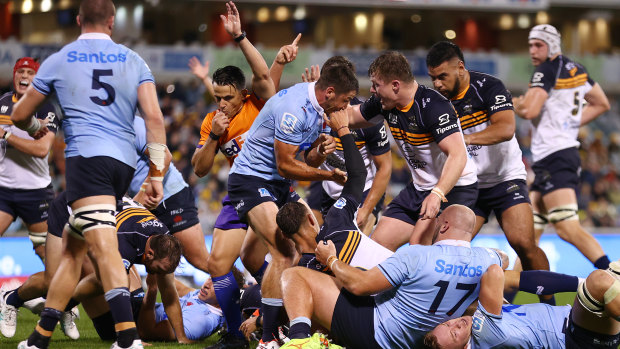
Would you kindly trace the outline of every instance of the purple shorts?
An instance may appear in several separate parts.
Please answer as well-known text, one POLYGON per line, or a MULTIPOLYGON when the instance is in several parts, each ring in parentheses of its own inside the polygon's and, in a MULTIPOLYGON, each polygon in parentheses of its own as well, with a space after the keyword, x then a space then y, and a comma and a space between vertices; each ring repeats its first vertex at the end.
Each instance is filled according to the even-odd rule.
POLYGON ((248 230, 248 225, 241 221, 233 205, 230 200, 227 194, 222 201, 223 208, 222 209, 216 220, 214 227, 215 228, 223 230, 240 229, 248 230))

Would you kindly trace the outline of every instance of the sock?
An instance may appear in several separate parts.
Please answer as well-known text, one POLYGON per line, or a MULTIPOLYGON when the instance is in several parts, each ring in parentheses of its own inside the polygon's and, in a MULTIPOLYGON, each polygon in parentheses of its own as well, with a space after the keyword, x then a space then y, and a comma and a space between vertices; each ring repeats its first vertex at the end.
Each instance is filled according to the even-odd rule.
POLYGON ((27 341, 27 345, 30 346, 35 346, 36 348, 45 349, 48 347, 49 343, 51 337, 48 337, 44 336, 37 331, 35 330, 29 337, 27 341))
MULTIPOLYGON (((38 324, 41 328, 47 331, 53 331, 60 319, 62 312, 58 310, 51 308, 45 307, 41 313, 41 317, 38 324)), ((48 347, 49 343, 51 337, 45 336, 36 330, 28 337, 27 344, 30 346, 35 346, 38 348, 45 349, 48 347)))
MULTIPOLYGON (((111 290, 105 293, 105 298, 109 306, 115 324, 129 322, 134 323, 130 299, 130 293, 127 287, 119 287, 111 290)), ((134 340, 139 338, 138 335, 137 330, 135 326, 131 328, 117 332, 117 344, 122 348, 128 348, 132 344, 134 340)))
POLYGON ((607 255, 605 255, 601 257, 596 261, 594 262, 594 266, 599 269, 606 269, 609 267, 610 261, 607 255))
POLYGON ((69 302, 65 308, 64 311, 66 312, 71 310, 76 306, 80 303, 79 302, 72 298, 70 298, 69 302))
POLYGON ((117 332, 117 344, 122 348, 128 348, 132 345, 134 340, 139 338, 136 326, 128 329, 117 332))
POLYGON ((256 280, 258 284, 262 284, 262 280, 264 273, 266 269, 269 264, 267 261, 264 261, 263 265, 259 268, 259 270, 254 273, 251 273, 252 277, 256 280))
POLYGON ((297 317, 290 322, 290 326, 288 336, 290 339, 294 339, 298 338, 301 339, 311 337, 311 320, 306 317, 297 317))
POLYGON ((261 304, 262 306, 261 311, 263 315, 263 329, 262 342, 267 343, 278 338, 278 320, 280 311, 283 305, 282 299, 266 298, 262 298, 261 304))
POLYGON ((116 333, 113 325, 114 321, 111 312, 107 312, 99 316, 92 319, 93 325, 101 340, 107 341, 116 339, 116 333))
POLYGON ((17 308, 23 306, 24 300, 21 299, 18 294, 18 291, 21 287, 18 288, 7 292, 8 296, 6 298, 6 303, 13 306, 17 308))
POLYGON ((522 271, 520 275, 520 281, 519 290, 539 295, 548 295, 560 292, 576 292, 578 286, 579 280, 577 277, 564 274, 541 270, 531 270, 527 271, 522 271))
POLYGON ((224 315, 227 325, 228 332, 239 338, 244 338, 243 334, 238 330, 241 324, 241 311, 239 303, 240 297, 240 291, 232 272, 227 273, 229 274, 212 278, 215 294, 218 302, 224 315))

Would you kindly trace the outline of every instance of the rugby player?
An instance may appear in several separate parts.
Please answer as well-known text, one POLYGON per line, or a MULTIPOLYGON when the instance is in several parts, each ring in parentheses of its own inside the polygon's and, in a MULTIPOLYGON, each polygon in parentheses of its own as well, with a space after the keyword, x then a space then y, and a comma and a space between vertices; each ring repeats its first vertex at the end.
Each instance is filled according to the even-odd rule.
MULTIPOLYGON (((262 56, 248 39, 242 30, 238 10, 231 1, 227 6, 228 11, 227 16, 221 16, 225 29, 238 44, 253 72, 251 94, 245 87, 245 77, 238 67, 228 66, 216 70, 213 76, 213 92, 219 108, 205 117, 201 127, 201 138, 192 159, 195 174, 201 177, 207 175, 211 170, 216 153, 220 150, 232 166, 244 143, 250 128, 266 101, 275 94, 276 88, 268 67, 262 56)), ((244 243, 260 257, 256 266, 248 263, 244 257, 244 263, 258 281, 266 268, 264 257, 267 248, 252 234, 247 234, 248 225, 239 218, 227 194, 222 201, 223 207, 215 223, 210 257, 208 263, 208 268, 212 278, 216 295, 227 322, 228 332, 213 348, 239 347, 248 344, 239 330, 241 323, 241 314, 238 302, 240 297, 239 288, 235 286, 232 270, 234 262, 239 256, 244 243)), ((291 45, 282 48, 272 66, 272 70, 295 59, 297 51, 298 36, 291 45), (283 52, 287 52, 286 58, 283 52)), ((200 62, 194 62, 194 71, 208 75, 204 65, 202 70, 195 66, 200 62)))
POLYGON ((405 56, 398 52, 390 51, 382 54, 374 60, 369 69, 372 97, 360 105, 353 106, 351 128, 368 127, 386 120, 393 136, 409 166, 413 179, 388 206, 380 220, 372 236, 373 240, 393 251, 406 242, 428 244, 432 236, 433 225, 433 220, 442 208, 452 204, 473 205, 477 199, 476 165, 468 156, 456 113, 448 100, 437 92, 417 83, 411 71, 411 67, 405 56))
POLYGON ((467 207, 460 205, 450 205, 438 216, 432 246, 410 245, 403 248, 374 268, 365 271, 352 267, 338 258, 333 241, 319 242, 316 251, 317 258, 331 269, 335 277, 305 268, 297 267, 286 270, 282 277, 284 303, 291 322, 288 347, 303 343, 310 336, 311 320, 329 330, 336 343, 351 348, 413 348, 420 345, 426 332, 447 319, 455 318, 463 314, 469 304, 477 298, 480 278, 491 264, 503 265, 501 254, 491 249, 470 246, 476 215, 467 207))
POLYGON ((14 104, 23 96, 38 70, 39 64, 36 60, 30 57, 22 57, 17 60, 13 69, 13 91, 0 96, 0 165, 2 169, 0 173, 0 237, 17 217, 21 218, 26 227, 35 252, 43 262, 45 249, 44 245, 47 232, 47 211, 54 194, 49 173, 48 156, 52 144, 61 122, 52 103, 44 103, 33 115, 40 120, 47 120, 48 128, 51 132, 38 139, 34 139, 26 132, 14 126, 10 119, 14 104))
POLYGON ((532 122, 531 150, 534 163, 532 167, 536 177, 530 188, 530 197, 533 207, 536 238, 539 239, 547 222, 551 222, 560 238, 572 244, 599 269, 606 269, 610 261, 595 238, 581 227, 577 211, 576 189, 579 183, 580 161, 577 136, 579 128, 610 109, 609 101, 599 84, 592 80, 585 67, 561 54, 561 36, 555 27, 547 24, 534 26, 530 31, 528 39, 530 57, 535 70, 525 95, 513 99, 516 115, 532 122))
POLYGON ((524 270, 538 269, 549 270, 549 263, 545 254, 536 244, 534 232, 533 214, 526 183, 526 172, 519 146, 515 136, 515 120, 511 95, 500 80, 488 74, 467 70, 461 49, 454 43, 443 41, 433 45, 427 54, 426 61, 428 72, 436 90, 451 101, 457 112, 469 154, 474 160, 477 166, 479 191, 474 210, 476 218, 475 236, 493 211, 512 248, 516 251, 521 260, 524 270))
POLYGON ((114 25, 115 6, 110 0, 83 0, 77 18, 82 34, 79 38, 46 59, 26 93, 14 107, 11 118, 14 124, 36 138, 42 138, 49 130, 45 122, 31 116, 50 94, 55 93, 64 112, 63 127, 65 142, 67 197, 73 210, 68 222, 73 234, 63 236, 63 242, 66 246, 62 260, 50 286, 45 308, 41 314, 41 319, 28 340, 20 343, 19 348, 47 348, 53 331, 79 280, 81 262, 88 249, 93 254, 110 308, 115 320, 118 340, 113 344, 113 348, 142 348, 130 309, 130 295, 115 231, 115 217, 116 201, 124 195, 132 178, 136 162, 133 121, 138 103, 145 119, 149 152, 151 185, 145 194, 155 201, 161 200, 163 193, 162 180, 164 175, 166 142, 163 118, 158 102, 153 76, 142 58, 124 46, 114 43, 110 38, 114 25))
POLYGON ((254 232, 258 234, 268 246, 272 259, 265 273, 262 284, 264 331, 260 347, 276 345, 277 317, 282 305, 280 283, 280 277, 283 270, 294 264, 296 253, 290 240, 286 239, 278 230, 275 218, 279 207, 290 201, 302 200, 291 187, 291 180, 332 180, 345 183, 345 174, 338 169, 327 171, 316 168, 335 147, 332 137, 321 133, 330 131, 323 126, 323 115, 345 108, 358 91, 358 81, 351 69, 341 66, 326 68, 317 82, 297 84, 280 92, 269 99, 251 127, 243 147, 230 171, 228 185, 229 197, 241 220, 248 223, 254 232), (297 154, 305 150, 305 162, 296 159, 297 154))
POLYGON ((608 270, 595 270, 579 286, 573 306, 553 306, 545 304, 503 305, 504 272, 498 267, 491 266, 482 278, 478 307, 473 316, 467 316, 451 320, 439 325, 425 337, 426 348, 442 348, 450 349, 465 348, 538 348, 561 349, 616 349, 620 344, 620 262, 613 262, 608 270))

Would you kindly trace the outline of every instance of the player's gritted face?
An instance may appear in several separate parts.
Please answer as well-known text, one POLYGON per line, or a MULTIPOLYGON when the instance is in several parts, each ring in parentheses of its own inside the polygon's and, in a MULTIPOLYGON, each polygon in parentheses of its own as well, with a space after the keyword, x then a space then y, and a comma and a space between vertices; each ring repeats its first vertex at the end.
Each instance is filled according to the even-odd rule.
POLYGON ((198 295, 198 298, 203 301, 207 303, 212 304, 217 303, 212 281, 209 277, 204 283, 201 288, 198 295))
POLYGON ((356 95, 356 91, 350 91, 345 93, 337 94, 333 88, 328 88, 325 95, 326 99, 321 105, 323 108, 325 113, 327 114, 347 108, 350 102, 356 95))
POLYGON ((230 120, 241 111, 245 100, 245 94, 243 89, 241 91, 230 85, 219 85, 214 83, 213 85, 215 98, 218 105, 218 109, 224 113, 230 120))
POLYGON ((397 97, 392 84, 385 81, 376 75, 372 75, 370 78, 371 84, 370 92, 378 97, 380 101, 383 110, 390 110, 396 107, 396 97, 397 97))
POLYGON ((432 332, 436 337, 438 342, 442 348, 449 349, 460 349, 465 348, 470 337, 471 334, 472 316, 464 316, 443 323, 437 326, 432 332))
POLYGON ((433 83, 433 87, 445 97, 451 99, 457 96, 461 87, 459 78, 460 70, 460 61, 457 57, 453 59, 449 60, 442 63, 436 67, 428 67, 428 74, 433 83))
POLYGON ((544 41, 537 39, 532 39, 528 41, 530 57, 533 65, 537 66, 546 61, 548 57, 548 45, 544 41))
POLYGON ((31 83, 34 78, 36 73, 34 69, 22 67, 16 70, 14 77, 14 86, 16 94, 20 97, 25 94, 28 87, 31 83))

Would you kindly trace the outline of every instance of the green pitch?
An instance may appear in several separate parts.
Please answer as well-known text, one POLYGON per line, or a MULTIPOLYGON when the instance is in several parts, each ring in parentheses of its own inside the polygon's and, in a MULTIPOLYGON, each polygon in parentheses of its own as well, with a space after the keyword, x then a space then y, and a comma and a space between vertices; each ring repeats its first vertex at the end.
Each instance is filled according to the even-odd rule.
MULTIPOLYGON (((64 349, 68 348, 73 349, 107 349, 111 346, 111 342, 102 342, 99 338, 91 322, 84 311, 80 308, 81 319, 75 319, 80 333, 80 339, 76 341, 69 340, 62 332, 59 327, 55 330, 49 349, 64 349)), ((39 318, 37 315, 32 314, 28 309, 20 308, 18 315, 18 324, 16 334, 13 338, 5 338, 0 335, 0 348, 5 349, 16 348, 18 343, 29 336, 39 318)), ((190 345, 182 345, 175 343, 149 342, 153 345, 144 348, 183 348, 188 349, 203 348, 216 342, 218 338, 218 334, 213 336, 201 342, 190 345)), ((572 304, 574 299, 575 293, 561 293, 556 295, 556 301, 558 305, 572 304)), ((520 292, 515 299, 515 304, 524 304, 538 301, 536 296, 520 292)))

